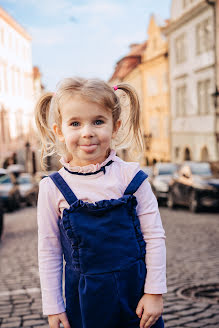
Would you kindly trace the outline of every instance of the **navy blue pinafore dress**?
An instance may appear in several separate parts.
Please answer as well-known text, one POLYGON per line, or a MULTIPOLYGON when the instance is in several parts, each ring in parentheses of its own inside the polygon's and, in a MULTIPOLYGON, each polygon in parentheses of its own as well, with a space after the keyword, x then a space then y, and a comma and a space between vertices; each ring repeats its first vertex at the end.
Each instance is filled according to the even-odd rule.
MULTIPOLYGON (((65 261, 65 287, 66 311, 71 328, 139 328, 140 320, 136 314, 136 308, 140 299, 143 295, 146 275, 145 254, 145 243, 140 228, 140 223, 136 213, 137 200, 134 194, 147 176, 143 171, 139 171, 125 190, 124 195, 118 199, 102 200, 94 203, 90 203, 79 200, 58 172, 52 173, 50 177, 61 192, 70 206, 63 211, 63 218, 59 220, 60 235, 65 261)), ((160 328, 165 327, 161 316, 153 327, 160 328)))

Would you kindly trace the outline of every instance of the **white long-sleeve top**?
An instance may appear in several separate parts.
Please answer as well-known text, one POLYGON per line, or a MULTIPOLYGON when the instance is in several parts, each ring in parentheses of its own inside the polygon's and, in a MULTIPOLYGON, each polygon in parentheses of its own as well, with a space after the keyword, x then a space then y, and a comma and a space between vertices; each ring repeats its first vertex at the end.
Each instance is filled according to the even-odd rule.
MULTIPOLYGON (((47 177, 40 181, 37 211, 38 231, 38 254, 40 278, 42 294, 43 313, 47 315, 60 313, 65 311, 65 307, 62 292, 62 283, 63 253, 60 240, 60 234, 58 224, 58 220, 62 219, 62 215, 64 208, 69 208, 69 205, 61 193, 50 178, 47 177)), ((59 172, 69 186, 73 191, 78 199, 93 203, 105 199, 113 199, 122 197, 126 188, 140 168, 138 163, 132 162, 125 162, 115 155, 115 151, 112 150, 108 158, 101 164, 92 164, 82 167, 70 167, 62 158, 61 163, 69 170, 75 172, 85 173, 97 171, 109 161, 113 160, 112 164, 106 167, 106 171, 90 175, 79 175, 70 173, 62 167, 59 172)), ((146 260, 147 274, 144 288, 144 292, 150 294, 162 294, 167 292, 166 281, 166 261, 165 232, 163 228, 156 198, 153 193, 149 182, 146 179, 141 185, 134 195, 136 196, 138 204, 136 209, 140 222, 141 229, 146 245, 146 260)))

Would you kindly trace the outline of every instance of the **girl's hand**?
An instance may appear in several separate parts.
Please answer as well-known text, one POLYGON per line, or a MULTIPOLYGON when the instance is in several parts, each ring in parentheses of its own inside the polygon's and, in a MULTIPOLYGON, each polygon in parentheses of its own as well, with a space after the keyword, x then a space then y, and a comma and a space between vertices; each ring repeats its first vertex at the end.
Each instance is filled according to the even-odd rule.
POLYGON ((67 317, 66 312, 62 312, 64 313, 54 314, 56 315, 50 315, 48 316, 49 326, 51 328, 58 328, 60 327, 60 323, 62 323, 64 327, 65 328, 71 328, 67 317))
POLYGON ((144 295, 140 300, 136 309, 136 313, 141 320, 140 323, 140 328, 150 328, 158 319, 161 315, 163 311, 163 299, 161 294, 144 294, 144 295), (143 316, 142 314, 143 311, 143 316))

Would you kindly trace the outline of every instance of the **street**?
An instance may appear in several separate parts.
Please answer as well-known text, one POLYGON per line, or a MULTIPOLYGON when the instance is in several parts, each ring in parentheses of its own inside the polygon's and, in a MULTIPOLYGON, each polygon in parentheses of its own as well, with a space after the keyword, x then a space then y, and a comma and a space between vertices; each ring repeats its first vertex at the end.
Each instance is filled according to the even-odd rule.
MULTIPOLYGON (((172 211, 164 207, 160 207, 163 224, 166 232, 167 260, 167 273, 168 293, 164 295, 164 315, 165 327, 209 327, 219 327, 219 299, 218 295, 219 287, 218 275, 219 269, 218 251, 219 227, 219 213, 202 212, 198 214, 192 214, 186 209, 179 208, 172 211)), ((15 212, 5 214, 4 234, 0 246, 0 327, 4 328, 23 327, 48 327, 47 318, 41 314, 41 301, 39 279, 37 264, 37 241, 36 208, 24 208, 15 212)))

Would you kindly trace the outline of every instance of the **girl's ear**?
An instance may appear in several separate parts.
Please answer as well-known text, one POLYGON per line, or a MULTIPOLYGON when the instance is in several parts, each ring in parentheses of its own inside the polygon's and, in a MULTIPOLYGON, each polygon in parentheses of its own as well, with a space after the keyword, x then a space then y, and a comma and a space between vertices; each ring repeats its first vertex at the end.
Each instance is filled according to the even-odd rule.
POLYGON ((117 120, 114 126, 113 133, 112 134, 112 138, 115 138, 119 129, 121 125, 121 120, 117 120))
POLYGON ((61 130, 56 123, 54 123, 52 129, 53 127, 53 131, 57 137, 58 137, 59 141, 63 142, 64 141, 64 137, 62 131, 61 130))

